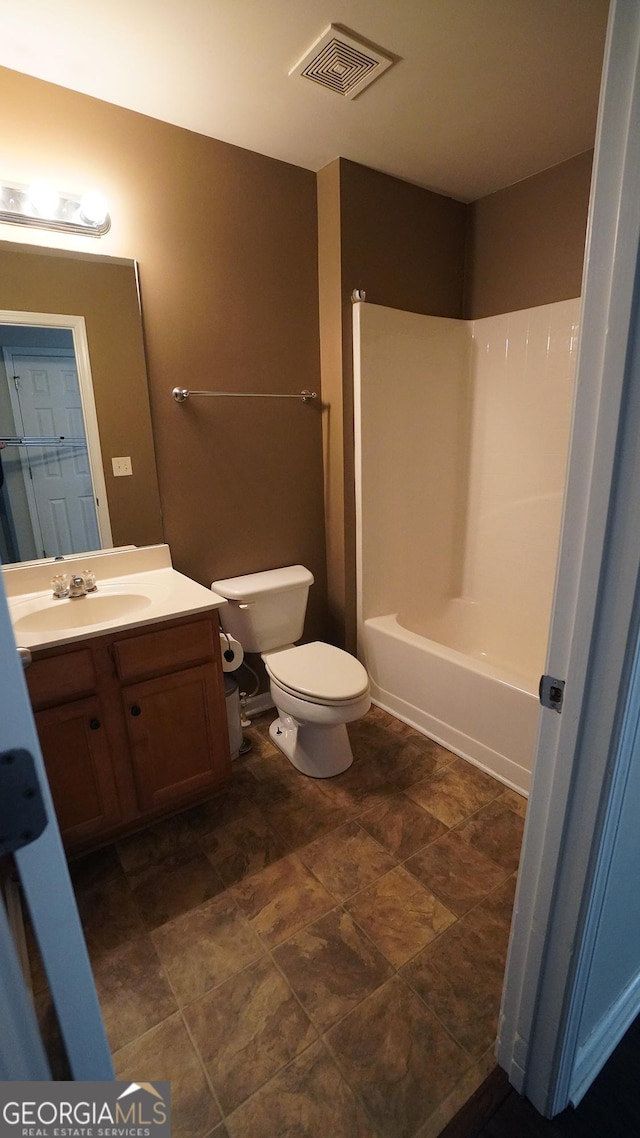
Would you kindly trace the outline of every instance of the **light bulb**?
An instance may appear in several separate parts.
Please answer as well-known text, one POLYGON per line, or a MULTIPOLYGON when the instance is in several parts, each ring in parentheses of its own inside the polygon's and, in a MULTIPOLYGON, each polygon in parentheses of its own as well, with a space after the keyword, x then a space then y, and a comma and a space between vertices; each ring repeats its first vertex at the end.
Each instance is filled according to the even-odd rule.
POLYGON ((27 192, 27 196, 32 207, 40 216, 48 218, 55 218, 59 203, 59 193, 52 184, 44 180, 37 180, 30 185, 27 192))
POLYGON ((83 220, 88 224, 98 226, 102 225, 107 217, 108 209, 107 203, 105 197, 99 191, 93 190, 89 190, 82 195, 80 203, 80 213, 83 220))

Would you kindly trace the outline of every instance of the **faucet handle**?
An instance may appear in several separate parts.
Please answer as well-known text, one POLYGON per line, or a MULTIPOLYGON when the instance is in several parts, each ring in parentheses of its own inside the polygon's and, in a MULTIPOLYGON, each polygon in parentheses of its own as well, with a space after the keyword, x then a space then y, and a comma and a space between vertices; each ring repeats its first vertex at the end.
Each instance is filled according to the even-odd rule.
POLYGON ((51 586, 53 591, 53 595, 58 598, 65 598, 69 596, 69 591, 68 574, 55 574, 51 581, 51 586))
POLYGON ((88 568, 82 571, 82 574, 86 590, 88 592, 96 590, 97 586, 96 581, 96 576, 94 571, 88 568))

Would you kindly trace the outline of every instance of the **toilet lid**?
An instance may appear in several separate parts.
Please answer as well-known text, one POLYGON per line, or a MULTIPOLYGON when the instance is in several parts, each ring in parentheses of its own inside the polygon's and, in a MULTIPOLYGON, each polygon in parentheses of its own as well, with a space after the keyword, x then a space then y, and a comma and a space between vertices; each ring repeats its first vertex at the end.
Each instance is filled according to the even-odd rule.
POLYGON ((264 654, 263 659, 268 673, 275 681, 294 694, 299 694, 317 701, 333 701, 352 700, 364 694, 368 690, 369 682, 366 670, 356 658, 334 646, 319 642, 315 642, 264 654))

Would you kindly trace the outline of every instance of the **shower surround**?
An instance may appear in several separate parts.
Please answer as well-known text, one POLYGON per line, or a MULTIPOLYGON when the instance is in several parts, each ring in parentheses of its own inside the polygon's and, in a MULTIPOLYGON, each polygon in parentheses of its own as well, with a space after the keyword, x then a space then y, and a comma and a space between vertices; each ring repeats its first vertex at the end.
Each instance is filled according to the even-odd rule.
POLYGON ((580 301, 576 299, 472 321, 425 316, 363 303, 354 304, 356 471, 359 653, 369 672, 375 702, 522 792, 528 792, 538 719, 537 687, 544 666, 560 527, 577 348, 580 301))

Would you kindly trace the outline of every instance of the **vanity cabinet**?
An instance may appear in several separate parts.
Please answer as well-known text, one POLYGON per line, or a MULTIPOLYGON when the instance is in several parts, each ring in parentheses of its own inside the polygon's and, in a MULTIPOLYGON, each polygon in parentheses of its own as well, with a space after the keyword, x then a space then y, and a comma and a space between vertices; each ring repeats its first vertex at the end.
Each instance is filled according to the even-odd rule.
POLYGON ((62 834, 68 842, 81 841, 97 836, 106 828, 116 823, 121 816, 105 724, 105 711, 98 697, 93 696, 83 700, 78 700, 36 713, 35 719, 42 750, 46 758, 47 772, 62 834))
POLYGON ((92 846, 213 793, 230 777, 231 768, 217 620, 215 614, 204 613, 138 630, 99 636, 75 645, 36 653, 26 676, 51 789, 65 845, 70 851, 92 846))

